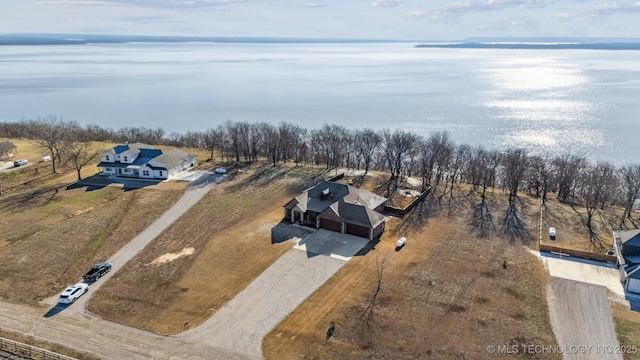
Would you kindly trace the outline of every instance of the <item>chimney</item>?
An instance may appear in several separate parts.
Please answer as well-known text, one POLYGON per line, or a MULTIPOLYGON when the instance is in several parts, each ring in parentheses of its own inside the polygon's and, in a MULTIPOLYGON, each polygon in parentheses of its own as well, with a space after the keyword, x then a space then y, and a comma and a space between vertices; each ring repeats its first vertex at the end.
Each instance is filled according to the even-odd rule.
POLYGON ((323 190, 321 194, 321 199, 325 200, 329 198, 331 194, 330 195, 330 190, 331 189, 327 188, 323 190))

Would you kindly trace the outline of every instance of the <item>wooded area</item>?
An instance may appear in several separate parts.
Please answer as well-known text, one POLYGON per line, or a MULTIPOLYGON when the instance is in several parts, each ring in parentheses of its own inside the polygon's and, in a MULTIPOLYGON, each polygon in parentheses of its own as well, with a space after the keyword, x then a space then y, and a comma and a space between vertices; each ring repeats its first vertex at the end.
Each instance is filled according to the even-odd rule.
POLYGON ((588 212, 583 222, 589 231, 591 243, 595 249, 604 250, 603 242, 592 229, 592 222, 598 211, 609 205, 620 205, 624 210, 618 226, 622 228, 630 223, 637 228, 638 219, 632 219, 631 212, 635 201, 640 195, 640 164, 631 164, 618 167, 609 162, 593 162, 578 154, 567 153, 548 158, 533 154, 522 148, 512 148, 503 151, 455 143, 447 132, 435 132, 425 138, 408 131, 384 129, 377 131, 369 129, 348 129, 342 126, 325 124, 318 129, 309 130, 298 125, 284 122, 277 125, 261 122, 251 123, 230 121, 209 130, 166 134, 162 128, 128 127, 115 130, 94 125, 82 126, 74 121, 67 121, 54 115, 44 118, 0 123, 0 137, 32 139, 51 155, 54 173, 58 163, 68 162, 74 165, 80 178, 80 169, 94 159, 100 149, 93 148, 89 142, 137 143, 207 149, 212 160, 224 162, 254 162, 264 158, 273 164, 292 162, 298 165, 312 164, 324 166, 328 169, 343 168, 384 171, 390 174, 389 185, 396 188, 406 176, 416 176, 422 178, 422 188, 437 187, 444 189, 442 195, 453 196, 453 188, 456 183, 470 184, 473 191, 480 191, 482 201, 475 206, 475 224, 483 235, 496 230, 485 197, 488 189, 502 189, 510 194, 508 209, 501 220, 502 229, 513 241, 527 238, 527 233, 518 216, 518 193, 523 192, 541 199, 543 204, 551 193, 564 203, 584 206, 588 212))

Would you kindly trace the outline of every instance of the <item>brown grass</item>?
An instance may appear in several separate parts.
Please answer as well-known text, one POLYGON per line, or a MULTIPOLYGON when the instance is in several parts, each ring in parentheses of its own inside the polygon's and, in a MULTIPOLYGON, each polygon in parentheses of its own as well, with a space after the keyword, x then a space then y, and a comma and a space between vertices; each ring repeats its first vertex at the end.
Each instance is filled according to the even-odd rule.
POLYGON ((236 173, 234 180, 218 185, 198 203, 108 281, 90 301, 89 310, 107 319, 162 333, 176 333, 184 330, 186 322, 193 327, 201 323, 244 288, 286 251, 292 247, 290 243, 271 244, 271 230, 281 221, 283 214, 282 206, 294 195, 313 184, 324 175, 324 171, 303 167, 288 167, 254 166, 236 173), (150 265, 153 260, 167 253, 177 253, 188 247, 195 247, 195 253, 158 266, 150 265))
MULTIPOLYGON (((468 225, 466 211, 461 211, 455 218, 439 217, 425 218, 419 214, 429 213, 425 208, 433 205, 424 203, 404 219, 392 219, 375 250, 365 256, 352 258, 343 268, 274 329, 263 341, 263 355, 269 359, 362 359, 374 357, 401 358, 443 358, 489 359, 494 357, 486 351, 487 345, 532 344, 554 345, 555 339, 550 326, 546 298, 547 273, 537 259, 521 245, 511 245, 499 237, 479 239, 468 225), (363 322, 364 309, 375 289, 376 261, 387 258, 383 276, 382 289, 375 308, 373 325, 368 329, 363 322), (395 242, 399 236, 406 236, 408 240, 405 248, 398 252, 394 251, 395 242), (335 335, 328 341, 324 337, 332 319, 337 321, 335 335), (507 260, 507 269, 502 268, 503 260, 507 260)), ((523 207, 530 210, 530 204, 523 207)), ((552 355, 547 358, 560 358, 552 355)))
POLYGON ((142 190, 124 192, 113 186, 87 193, 85 188, 70 190, 61 189, 57 191, 45 188, 41 190, 0 198, 0 227, 4 230, 0 236, 0 264, 0 299, 18 303, 39 301, 60 291, 70 284, 81 279, 82 274, 94 263, 105 260, 145 228, 175 202, 183 191, 176 190, 158 191, 142 190))
POLYGON ((615 302, 610 302, 619 344, 621 348, 625 350, 622 354, 625 360, 640 359, 640 313, 631 310, 615 302))

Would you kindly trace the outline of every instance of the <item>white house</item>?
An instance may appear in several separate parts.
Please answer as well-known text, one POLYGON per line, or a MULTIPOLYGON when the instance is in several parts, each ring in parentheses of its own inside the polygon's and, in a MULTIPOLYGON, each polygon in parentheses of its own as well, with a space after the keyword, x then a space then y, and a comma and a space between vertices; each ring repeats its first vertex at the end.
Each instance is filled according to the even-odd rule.
POLYGON ((176 149, 166 152, 141 143, 119 145, 111 149, 101 152, 101 161, 98 165, 101 169, 101 174, 106 175, 115 175, 120 177, 124 177, 148 179, 170 179, 174 174, 188 169, 197 165, 195 158, 192 154, 176 149))

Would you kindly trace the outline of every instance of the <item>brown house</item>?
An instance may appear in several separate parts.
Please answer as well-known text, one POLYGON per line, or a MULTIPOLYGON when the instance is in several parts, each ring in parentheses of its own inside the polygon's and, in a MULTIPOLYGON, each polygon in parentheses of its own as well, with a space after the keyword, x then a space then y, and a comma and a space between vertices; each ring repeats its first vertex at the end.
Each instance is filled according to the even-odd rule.
POLYGON ((348 185, 325 181, 299 194, 284 206, 284 218, 292 222, 298 222, 325 229, 367 238, 372 240, 380 235, 384 230, 385 224, 385 217, 378 212, 384 208, 384 203, 387 199, 374 193, 348 185))

